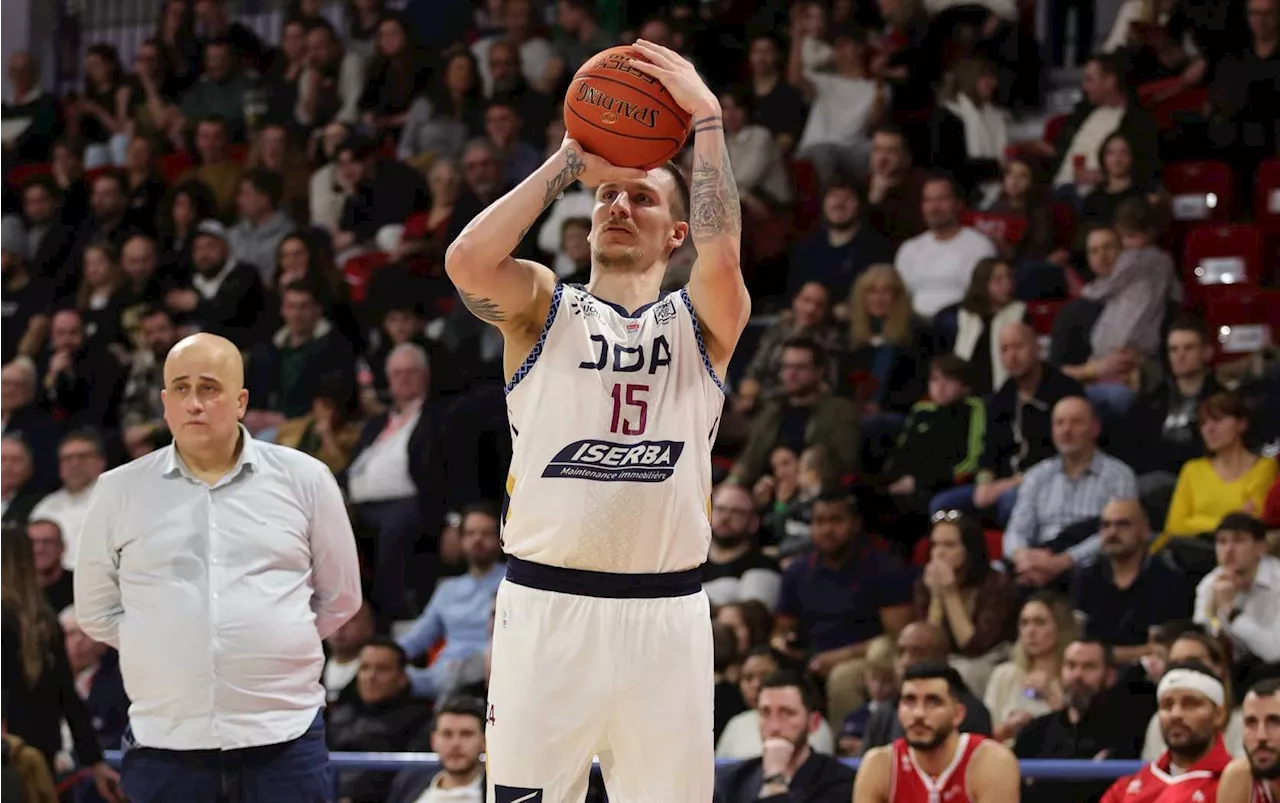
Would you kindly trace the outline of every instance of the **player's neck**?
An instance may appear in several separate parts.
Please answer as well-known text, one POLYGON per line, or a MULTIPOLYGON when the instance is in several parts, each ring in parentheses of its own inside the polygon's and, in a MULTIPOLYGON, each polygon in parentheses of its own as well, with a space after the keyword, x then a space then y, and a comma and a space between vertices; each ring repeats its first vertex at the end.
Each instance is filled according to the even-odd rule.
POLYGON ((1182 755, 1171 753, 1170 757, 1171 767, 1179 767, 1184 773, 1205 759, 1214 748, 1216 744, 1216 737, 1205 749, 1194 755, 1182 755))
POLYGON ((446 770, 442 771, 439 787, 442 790, 464 788, 473 783, 480 775, 482 768, 478 763, 473 768, 464 773, 453 772, 446 770))
POLYGON ((659 297, 664 271, 654 270, 618 272, 593 269, 590 281, 586 286, 587 291, 598 298, 621 307, 631 313, 648 304, 655 302, 659 297))
POLYGON ((951 765, 959 745, 959 733, 953 730, 940 745, 932 750, 927 751, 912 749, 913 757, 919 769, 935 780, 941 776, 951 765))

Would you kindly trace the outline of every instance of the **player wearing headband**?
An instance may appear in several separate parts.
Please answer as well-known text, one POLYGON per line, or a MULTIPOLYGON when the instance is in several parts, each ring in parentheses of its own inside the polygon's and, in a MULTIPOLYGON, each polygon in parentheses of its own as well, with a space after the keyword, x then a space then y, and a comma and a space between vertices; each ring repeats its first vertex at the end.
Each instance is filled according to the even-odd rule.
POLYGON ((1168 667, 1157 688, 1159 726, 1168 749, 1155 761, 1147 765, 1136 775, 1119 779, 1102 798, 1100 803, 1213 803, 1221 775, 1231 760, 1221 739, 1230 707, 1223 684, 1210 668, 1198 661, 1175 662, 1168 667))
POLYGON ((1246 756, 1232 762, 1223 775, 1217 799, 1221 803, 1280 803, 1280 679, 1271 678, 1255 684, 1245 697, 1242 705, 1244 730, 1243 739, 1246 756))

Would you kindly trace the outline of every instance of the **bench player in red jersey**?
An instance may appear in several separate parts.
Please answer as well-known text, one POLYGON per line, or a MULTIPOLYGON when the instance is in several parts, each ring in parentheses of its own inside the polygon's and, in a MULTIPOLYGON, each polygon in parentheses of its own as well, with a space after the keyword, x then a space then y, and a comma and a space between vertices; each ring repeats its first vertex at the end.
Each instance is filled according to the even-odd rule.
POLYGON ((1232 762, 1224 773, 1219 787, 1217 800, 1223 803, 1280 803, 1280 678, 1257 682, 1245 697, 1242 706, 1244 731, 1243 740, 1246 756, 1232 762))
POLYGON ((855 781, 853 803, 1017 803, 1020 793, 1020 773, 1014 754, 1004 745, 980 735, 957 732, 966 710, 959 700, 965 684, 957 672, 945 663, 919 663, 906 668, 897 712, 906 737, 866 753, 855 781))
POLYGON ((1169 664, 1157 688, 1158 721, 1167 749, 1157 760, 1145 766, 1135 775, 1118 779, 1101 799, 1100 803, 1214 803, 1221 775, 1232 760, 1221 739, 1230 708, 1222 682, 1209 667, 1197 660, 1169 664))

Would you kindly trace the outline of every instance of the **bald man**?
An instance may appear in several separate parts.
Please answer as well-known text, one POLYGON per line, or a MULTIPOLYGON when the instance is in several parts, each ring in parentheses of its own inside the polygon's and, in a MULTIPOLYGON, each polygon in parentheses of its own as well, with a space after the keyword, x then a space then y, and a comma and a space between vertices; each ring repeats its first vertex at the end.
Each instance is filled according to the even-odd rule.
POLYGON ((1088 400, 1080 396, 1069 396, 1054 404, 1051 420, 1053 444, 1058 454, 1035 465, 1026 473, 1004 535, 1004 554, 1015 572, 1019 584, 1025 588, 1065 587, 1064 574, 1075 565, 1082 565, 1098 555, 1102 543, 1097 527, 1104 506, 1112 497, 1136 498, 1136 476, 1127 465, 1097 448, 1101 425, 1088 400))
POLYGON ((123 785, 131 803, 176 800, 211 803, 230 796, 243 803, 327 800, 331 794, 322 710, 324 705, 322 640, 337 630, 360 606, 360 584, 354 539, 337 483, 323 463, 299 451, 253 440, 240 422, 249 403, 240 351, 227 339, 200 333, 175 344, 164 363, 163 415, 173 435, 172 445, 102 475, 90 503, 75 572, 76 616, 86 635, 119 649, 126 690, 133 703, 124 742, 123 785))
POLYGON ((1085 635, 1112 645, 1118 663, 1133 663, 1147 655, 1152 647, 1148 634, 1153 626, 1191 617, 1194 589, 1183 572, 1175 570, 1162 560, 1148 560, 1148 549, 1151 539, 1151 528, 1141 502, 1132 498, 1114 498, 1103 509, 1099 524, 1101 558, 1073 572, 1070 594, 1073 609, 1085 616, 1085 635))

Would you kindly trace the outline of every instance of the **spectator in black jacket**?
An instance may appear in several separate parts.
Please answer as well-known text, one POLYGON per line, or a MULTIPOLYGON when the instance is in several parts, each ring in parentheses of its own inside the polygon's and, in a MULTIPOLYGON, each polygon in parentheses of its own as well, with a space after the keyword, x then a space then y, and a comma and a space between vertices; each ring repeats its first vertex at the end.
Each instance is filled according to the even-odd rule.
POLYGON ((58 616, 64 633, 66 650, 72 675, 76 682, 76 688, 88 711, 100 745, 105 750, 120 750, 123 734, 128 724, 128 708, 130 703, 125 690, 119 664, 119 652, 90 638, 80 629, 73 609, 64 608, 58 616))
POLYGON ((789 279, 790 290, 794 295, 806 282, 815 281, 825 285, 839 308, 845 304, 855 280, 871 265, 892 262, 894 250, 888 239, 866 222, 866 208, 862 191, 850 183, 838 182, 829 186, 823 195, 822 208, 823 223, 822 228, 796 243, 793 249, 789 279))
POLYGON ((165 298, 166 305, 187 331, 205 331, 225 337, 246 351, 257 342, 263 317, 265 296, 258 267, 238 262, 231 257, 227 233, 222 224, 212 220, 205 220, 196 227, 192 249, 192 266, 194 270, 189 287, 169 290, 165 298))
MULTIPOLYGON (((356 680, 357 694, 354 699, 338 703, 330 712, 327 724, 329 748, 334 751, 371 752, 405 751, 429 723, 430 708, 412 696, 406 671, 407 659, 403 650, 392 638, 374 637, 361 650, 360 666, 356 680)), ((339 778, 339 797, 352 803, 382 803, 390 790, 392 777, 383 771, 342 772, 339 778)))
POLYGON ((50 146, 62 127, 62 110, 57 98, 44 92, 40 85, 39 64, 29 52, 16 51, 9 58, 6 71, 12 91, 3 105, 2 113, 5 122, 29 121, 21 133, 11 139, 7 138, 2 142, 6 164, 12 159, 19 164, 38 163, 48 160, 50 146))
POLYGON ((1054 405, 1065 396, 1083 396, 1083 387, 1040 359, 1037 333, 1028 323, 1016 322, 1005 326, 999 333, 1000 358, 1008 378, 987 405, 986 436, 976 484, 954 488, 937 495, 930 502, 931 513, 950 508, 991 511, 998 526, 1003 527, 1011 514, 1024 472, 1040 461, 1055 454, 1051 436, 1051 413, 1054 405))
MULTIPOLYGON (((67 225, 62 216, 63 193, 49 176, 40 176, 29 180, 22 191, 22 216, 25 223, 26 246, 24 263, 52 289, 54 282, 72 269, 67 267, 74 243, 75 231, 73 225, 67 225)), ((76 276, 72 275, 64 280, 73 292, 76 276)), ((6 345, 6 352, 18 344, 6 345)))
POLYGON ((334 239, 334 247, 337 252, 372 243, 381 227, 402 224, 409 214, 429 208, 429 190, 422 175, 404 163, 379 157, 377 146, 373 140, 360 135, 354 135, 338 146, 334 156, 340 182, 355 189, 345 202, 339 223, 340 230, 334 239))
POLYGON ((70 429, 87 426, 102 429, 114 429, 118 420, 118 409, 126 375, 124 367, 114 353, 86 338, 81 314, 76 309, 63 309, 53 314, 48 348, 43 360, 41 386, 43 405, 55 421, 70 429))
POLYGON ((51 285, 41 277, 34 275, 24 254, 28 237, 16 217, 6 217, 0 225, 3 229, 0 257, 2 261, 2 287, 4 300, 0 333, 0 361, 7 362, 20 355, 35 357, 43 346, 49 328, 49 310, 51 306, 51 285))
POLYGON ((16 435, 5 434, 0 441, 0 519, 4 524, 25 525, 32 510, 44 495, 29 487, 34 470, 29 447, 16 435))
POLYGON ((818 692, 808 680, 791 671, 781 671, 766 679, 761 686, 758 705, 763 752, 761 757, 742 762, 719 780, 715 797, 716 803, 745 803, 759 801, 770 803, 847 803, 852 797, 854 771, 835 758, 814 752, 808 745, 809 734, 820 727, 822 712, 818 692))

